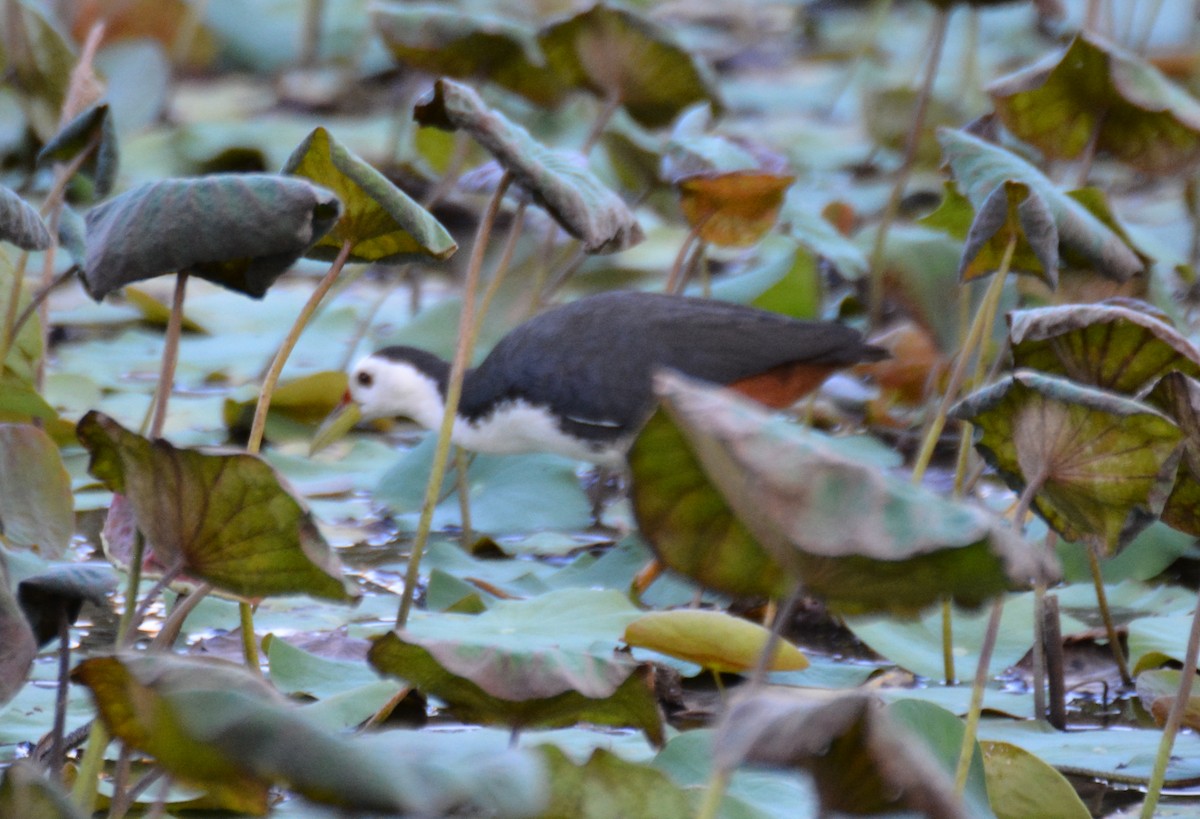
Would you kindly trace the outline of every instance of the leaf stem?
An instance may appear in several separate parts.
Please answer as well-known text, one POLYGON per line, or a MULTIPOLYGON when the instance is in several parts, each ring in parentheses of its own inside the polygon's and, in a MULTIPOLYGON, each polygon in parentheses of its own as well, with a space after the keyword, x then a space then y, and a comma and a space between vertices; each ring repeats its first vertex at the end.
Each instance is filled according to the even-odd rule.
POLYGON ((261 675, 261 665, 253 618, 253 608, 249 602, 239 601, 239 614, 241 638, 245 665, 253 672, 261 675))
POLYGON ((985 689, 989 676, 989 667, 997 637, 1005 599, 1001 595, 996 597, 992 608, 980 653, 964 730, 963 742, 956 769, 955 780, 955 792, 961 798, 964 793, 971 762, 974 754, 985 689))
POLYGON ((4 323, 0 331, 0 372, 2 372, 18 332, 17 318, 21 293, 29 257, 29 252, 22 252, 16 267, 13 271, 13 280, 6 309, 4 323))
POLYGON ((342 245, 336 258, 301 310, 279 348, 263 381, 247 445, 247 451, 256 454, 261 450, 266 421, 272 397, 283 369, 299 338, 321 301, 332 286, 346 263, 352 248, 351 240, 345 240, 342 245))
POLYGON ((714 768, 706 787, 704 800, 696 815, 697 819, 716 819, 731 777, 731 772, 723 768, 714 768))
POLYGON ((104 761, 104 753, 111 739, 106 728, 100 719, 93 719, 84 752, 78 768, 71 796, 72 802, 79 808, 82 815, 91 817, 94 812, 100 772, 104 761))
POLYGON ((912 125, 906 139, 904 158, 895 180, 875 236, 869 263, 870 277, 869 310, 870 327, 878 329, 882 320, 884 292, 884 279, 883 256, 889 231, 897 216, 905 188, 915 162, 945 40, 950 10, 948 6, 937 10, 931 33, 932 45, 921 90, 917 102, 912 125))
POLYGON ((964 379, 968 362, 977 348, 981 347, 985 331, 992 325, 1016 246, 1016 234, 1007 243, 1001 263, 980 304, 961 350, 937 411, 928 429, 912 471, 912 480, 915 485, 920 483, 931 461, 938 440, 944 427, 949 407, 956 398, 964 379))
POLYGON ((397 615, 396 628, 402 629, 407 621, 419 579, 420 562, 432 527, 432 518, 446 470, 454 422, 462 389, 463 380, 470 356, 471 330, 474 321, 475 301, 486 248, 505 194, 511 182, 511 176, 507 171, 502 177, 479 223, 468 265, 456 349, 447 383, 444 412, 416 533, 406 570, 404 589, 397 615))
POLYGON ((1111 651, 1124 685, 1131 686, 1133 681, 1112 617, 1107 599, 1102 572, 1096 548, 1088 543, 1087 550, 1090 568, 1097 599, 1097 603, 1105 628, 1111 651))
POLYGON ((943 598, 941 604, 941 627, 943 668, 945 685, 952 686, 957 683, 953 645, 953 611, 950 598, 943 598))
POLYGON ((183 307, 188 276, 187 271, 182 271, 177 274, 171 311, 167 326, 158 388, 156 392, 154 410, 148 434, 151 439, 161 437, 166 417, 167 408, 172 389, 178 357, 178 351, 182 325, 183 307))
POLYGON ((1153 817, 1166 776, 1174 741, 1182 722, 1194 684, 1198 657, 1200 653, 1200 602, 1195 609, 1186 647, 1179 688, 1165 724, 1141 813, 1141 819, 1149 819, 1153 817))

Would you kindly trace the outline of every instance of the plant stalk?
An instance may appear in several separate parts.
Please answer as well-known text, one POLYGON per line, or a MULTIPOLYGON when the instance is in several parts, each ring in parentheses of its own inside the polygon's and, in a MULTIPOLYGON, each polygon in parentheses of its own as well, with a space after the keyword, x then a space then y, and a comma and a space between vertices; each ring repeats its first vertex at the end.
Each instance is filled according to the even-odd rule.
POLYGON ((906 140, 904 157, 891 191, 875 236, 869 263, 870 277, 869 310, 870 327, 879 329, 882 321, 884 292, 884 275, 883 258, 888 233, 898 214, 904 191, 914 166, 945 41, 950 10, 948 6, 937 10, 931 33, 932 46, 911 127, 906 140))
POLYGON ((1015 234, 1006 247, 1000 266, 989 285, 974 318, 937 411, 931 422, 912 472, 913 484, 920 483, 930 462, 944 426, 949 409, 956 397, 965 377, 968 362, 977 348, 981 348, 984 335, 994 322, 1005 280, 1009 271, 1016 245, 1015 234))
POLYGON ((321 301, 333 285, 344 266, 352 249, 351 240, 345 240, 342 245, 336 258, 301 310, 275 356, 262 384, 247 445, 247 451, 255 454, 260 451, 271 400, 283 369, 299 338, 321 301))
POLYGON ((964 730, 964 735, 955 775, 955 793, 961 798, 965 791, 966 782, 975 748, 985 689, 989 676, 989 667, 997 637, 1004 604, 1004 596, 998 596, 993 605, 986 630, 974 681, 971 698, 964 730))
POLYGON ((159 382, 155 398, 154 411, 148 434, 151 439, 161 437, 166 418, 167 408, 172 390, 178 355, 178 351, 182 325, 183 306, 188 276, 186 271, 177 273, 171 311, 166 332, 159 382))
POLYGON ((445 474, 454 423, 470 353, 471 329, 473 325, 476 295, 486 248, 505 194, 511 182, 511 175, 506 171, 493 195, 478 226, 467 270, 457 343, 446 390, 444 415, 438 433, 438 442, 431 469, 416 533, 406 570, 405 585, 396 620, 396 629, 404 628, 411 609, 419 576, 420 562, 431 530, 433 514, 445 474))
POLYGON ((1102 572, 1096 548, 1088 543, 1087 548, 1089 564, 1097 598, 1098 607, 1100 611, 1115 663, 1116 663, 1124 686, 1132 686, 1133 681, 1111 614, 1107 599, 1102 572))
POLYGON ((1186 647, 1179 688, 1165 724, 1141 813, 1141 819, 1152 819, 1163 787, 1174 741, 1179 729, 1190 698, 1196 672, 1198 656, 1200 652, 1200 602, 1195 609, 1186 647))

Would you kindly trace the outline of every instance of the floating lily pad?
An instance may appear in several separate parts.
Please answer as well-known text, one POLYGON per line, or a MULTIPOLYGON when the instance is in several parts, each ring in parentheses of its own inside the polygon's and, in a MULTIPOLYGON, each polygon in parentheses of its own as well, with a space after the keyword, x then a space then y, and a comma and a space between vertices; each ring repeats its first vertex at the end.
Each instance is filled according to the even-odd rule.
MULTIPOLYGON (((340 407, 341 399, 347 388, 348 380, 346 373, 339 371, 322 371, 281 382, 273 394, 270 411, 301 423, 310 424, 319 423, 340 407)), ((257 395, 246 400, 226 399, 222 411, 223 421, 229 429, 249 429, 257 403, 257 395)))
POLYGON ((1014 491, 1021 492, 1030 482, 1036 485, 1033 507, 1066 541, 1085 540, 1111 555, 1159 515, 1170 491, 1181 452, 1182 432, 1173 421, 1147 404, 1061 378, 1021 369, 1009 377, 964 399, 952 411, 953 416, 974 424, 976 447, 1014 491))
POLYGON ((199 785, 220 796, 227 808, 259 815, 267 814, 268 786, 281 781, 312 800, 359 811, 394 812, 405 806, 386 763, 341 736, 317 729, 258 676, 241 667, 213 659, 141 654, 129 654, 87 659, 72 672, 72 679, 90 688, 101 719, 111 733, 132 748, 148 754, 180 781, 199 785))
POLYGON ((451 80, 438 79, 432 97, 417 105, 414 116, 419 123, 451 130, 464 129, 494 156, 515 181, 569 233, 582 241, 589 253, 610 253, 625 249, 641 241, 643 234, 634 215, 618 195, 607 188, 580 162, 561 152, 547 148, 532 138, 526 130, 487 106, 473 89, 451 80))
POLYGON ((687 794, 661 771, 647 765, 628 761, 604 749, 597 749, 584 765, 576 765, 559 749, 552 745, 543 745, 539 748, 548 765, 551 788, 551 802, 545 816, 575 817, 579 819, 600 819, 604 817, 654 817, 658 819, 691 819, 695 814, 687 794))
POLYGON ((186 271, 252 297, 261 298, 274 281, 334 225, 341 209, 333 194, 295 177, 260 174, 229 174, 187 179, 168 179, 142 184, 90 210, 87 214, 88 249, 83 278, 89 293, 97 300, 123 285, 168 273, 186 271))
POLYGON ((1059 772, 1035 755, 1017 746, 1004 742, 981 742, 990 803, 998 819, 1023 819, 1034 816, 1054 817, 1064 819, 1089 819, 1091 814, 1070 782, 1059 772))
POLYGON ((940 135, 944 157, 951 167, 959 189, 978 211, 997 187, 1010 180, 1022 183, 1046 205, 1057 228, 1061 256, 1068 264, 1093 268, 1111 278, 1123 281, 1146 268, 1144 262, 1124 240, 1082 204, 1062 192, 1034 166, 1012 153, 962 131, 942 129, 940 135))
MULTIPOLYGON (((716 610, 681 609, 677 610, 648 612, 627 626, 624 637, 627 644, 652 650, 697 664, 715 672, 742 673, 755 667, 770 637, 770 631, 755 623, 716 610)), ((809 661, 794 645, 782 639, 777 642, 767 671, 798 671, 808 667, 809 661)))
POLYGON ((714 743, 714 759, 719 769, 730 770, 746 762, 799 769, 812 774, 823 813, 870 814, 910 810, 923 815, 953 817, 964 815, 950 775, 917 738, 890 718, 880 702, 865 694, 820 697, 782 690, 765 690, 735 700, 721 720, 714 743))
POLYGON ((0 532, 10 545, 34 550, 45 557, 56 558, 61 556, 69 546, 75 529, 74 506, 71 483, 57 446, 41 429, 28 424, 0 424, 0 532))
POLYGON ((445 701, 460 718, 485 724, 501 724, 516 728, 571 725, 581 721, 641 729, 654 744, 662 744, 662 724, 654 696, 650 669, 614 652, 623 628, 638 616, 637 610, 619 593, 572 589, 545 594, 530 601, 500 601, 479 615, 441 614, 412 622, 408 630, 376 639, 369 654, 371 664, 384 673, 407 681, 429 695, 445 701))
MULTIPOLYGON (((1136 683, 1137 695, 1142 704, 1153 716, 1158 725, 1163 726, 1177 697, 1183 673, 1177 669, 1161 669, 1141 672, 1137 676, 1136 683)), ((1182 726, 1200 731, 1200 693, 1196 693, 1198 687, 1193 679, 1193 687, 1184 710, 1182 726)))
POLYGON ((676 43, 669 33, 635 12, 598 3, 588 10, 549 26, 540 32, 539 41, 551 68, 570 86, 586 88, 601 99, 618 101, 640 125, 660 127, 667 125, 684 109, 698 102, 707 102, 716 110, 721 106, 710 72, 697 58, 676 43))
POLYGON ((1007 179, 985 199, 975 215, 966 237, 959 274, 962 281, 969 281, 998 270, 1010 242, 1016 240, 1010 266, 1013 271, 1027 272, 1040 278, 1053 289, 1057 286, 1058 270, 1058 233, 1048 206, 1027 184, 1007 179))
POLYGON ((109 105, 103 102, 93 106, 79 114, 62 128, 42 149, 38 155, 38 163, 45 163, 50 161, 67 162, 86 150, 91 152, 81 168, 92 180, 92 199, 102 199, 111 191, 118 172, 119 160, 116 131, 109 105))
POLYGON ((318 530, 309 511, 282 484, 273 469, 258 457, 246 453, 212 454, 177 448, 163 439, 152 441, 130 432, 106 416, 92 410, 78 423, 78 436, 92 455, 88 470, 113 491, 128 496, 138 526, 163 567, 176 568, 234 594, 252 597, 299 593, 345 601, 360 595, 343 576, 339 562, 318 530))
POLYGON ((1135 168, 1152 173, 1169 173, 1181 170, 1200 159, 1200 102, 1141 58, 1086 31, 1079 33, 1065 50, 993 83, 988 89, 1000 120, 1018 137, 1034 145, 1051 159, 1077 159, 1095 138, 1095 151, 1115 157, 1135 168))
POLYGON ((430 73, 462 79, 487 80, 543 106, 556 106, 567 93, 568 87, 559 73, 547 67, 534 31, 506 17, 427 3, 373 3, 371 10, 374 26, 392 56, 399 62, 430 73))
POLYGON ((947 499, 850 455, 832 439, 766 414, 760 406, 726 391, 670 374, 659 374, 655 389, 713 485, 764 549, 808 592, 843 613, 888 612, 911 614, 946 597, 974 607, 1005 590, 1055 573, 1044 554, 1015 535, 1003 522, 981 508, 947 499))
POLYGON ((1166 322, 1149 312, 1120 304, 1101 303, 1057 306, 1018 311, 1009 314, 1010 337, 1014 366, 1062 376, 1081 383, 1129 395, 1140 395, 1159 379, 1173 370, 1195 377, 1200 376, 1200 350, 1166 322))
POLYGON ((49 231, 36 210, 8 187, 0 185, 0 241, 7 241, 24 250, 36 251, 46 249, 52 243, 49 231))
POLYGON ((349 261, 391 263, 427 257, 443 260, 455 253, 457 244, 436 218, 412 199, 377 170, 341 144, 324 127, 317 127, 296 149, 283 168, 283 173, 307 178, 336 194, 342 204, 342 214, 333 227, 306 252, 307 257, 328 260, 335 259, 344 243, 351 243, 349 261))
POLYGON ((740 171, 711 176, 698 176, 681 180, 678 184, 681 196, 681 208, 685 216, 702 240, 718 246, 743 247, 756 243, 775 225, 787 190, 794 181, 795 177, 752 171, 740 171))

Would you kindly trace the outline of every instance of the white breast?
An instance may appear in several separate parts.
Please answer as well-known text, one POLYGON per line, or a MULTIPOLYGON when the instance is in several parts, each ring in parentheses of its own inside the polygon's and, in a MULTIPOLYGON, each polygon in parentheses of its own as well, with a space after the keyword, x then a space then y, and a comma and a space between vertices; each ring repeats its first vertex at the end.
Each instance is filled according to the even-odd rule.
POLYGON ((603 445, 584 442, 565 434, 560 428, 555 417, 544 408, 520 400, 502 404, 486 417, 472 422, 459 418, 455 421, 452 438, 455 443, 469 450, 498 454, 511 454, 544 451, 594 463, 611 468, 623 466, 625 452, 632 441, 627 438, 603 445))

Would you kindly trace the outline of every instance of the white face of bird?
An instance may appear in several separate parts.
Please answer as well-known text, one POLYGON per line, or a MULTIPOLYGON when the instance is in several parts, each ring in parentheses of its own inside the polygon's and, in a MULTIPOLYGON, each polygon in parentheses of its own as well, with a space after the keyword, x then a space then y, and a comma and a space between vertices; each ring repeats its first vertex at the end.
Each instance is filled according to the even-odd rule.
POLYGON ((396 362, 372 355, 362 359, 354 366, 349 379, 349 392, 351 399, 359 405, 364 420, 388 417, 406 417, 431 430, 440 426, 444 405, 436 380, 406 361, 396 362))

